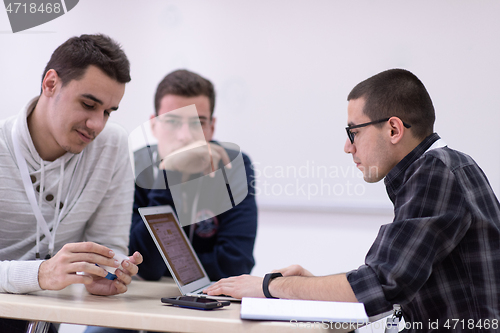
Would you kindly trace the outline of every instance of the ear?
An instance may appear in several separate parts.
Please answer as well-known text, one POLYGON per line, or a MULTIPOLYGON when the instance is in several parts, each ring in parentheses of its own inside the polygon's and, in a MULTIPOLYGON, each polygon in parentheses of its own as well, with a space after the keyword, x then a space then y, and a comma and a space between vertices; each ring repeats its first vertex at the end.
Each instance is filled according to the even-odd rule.
POLYGON ((57 86, 61 81, 57 73, 54 69, 49 69, 46 73, 42 82, 42 94, 47 97, 51 97, 55 94, 57 86))
POLYGON ((388 122, 390 127, 390 140, 392 144, 396 144, 400 142, 402 139, 404 135, 404 133, 406 129, 403 124, 403 122, 397 117, 391 117, 388 122))

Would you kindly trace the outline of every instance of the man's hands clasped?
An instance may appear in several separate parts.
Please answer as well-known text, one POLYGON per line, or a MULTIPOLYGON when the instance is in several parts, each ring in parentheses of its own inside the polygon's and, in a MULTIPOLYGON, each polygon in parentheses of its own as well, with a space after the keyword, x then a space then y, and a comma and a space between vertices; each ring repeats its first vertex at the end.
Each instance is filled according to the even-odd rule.
POLYGON ((165 156, 160 164, 159 168, 169 170, 182 172, 184 174, 189 175, 199 173, 208 174, 212 175, 217 169, 220 161, 229 168, 231 168, 231 161, 225 149, 219 145, 201 140, 193 142, 179 149, 174 151, 167 156, 165 156))

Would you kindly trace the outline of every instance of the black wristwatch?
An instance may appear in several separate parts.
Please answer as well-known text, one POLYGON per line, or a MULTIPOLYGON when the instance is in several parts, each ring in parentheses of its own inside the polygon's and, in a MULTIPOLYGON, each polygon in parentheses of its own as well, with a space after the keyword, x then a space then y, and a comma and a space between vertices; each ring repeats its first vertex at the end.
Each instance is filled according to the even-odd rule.
POLYGON ((271 280, 278 277, 282 277, 283 276, 282 274, 278 272, 279 273, 270 273, 266 274, 263 280, 263 284, 262 286, 263 292, 266 298, 276 298, 271 295, 268 288, 271 280))

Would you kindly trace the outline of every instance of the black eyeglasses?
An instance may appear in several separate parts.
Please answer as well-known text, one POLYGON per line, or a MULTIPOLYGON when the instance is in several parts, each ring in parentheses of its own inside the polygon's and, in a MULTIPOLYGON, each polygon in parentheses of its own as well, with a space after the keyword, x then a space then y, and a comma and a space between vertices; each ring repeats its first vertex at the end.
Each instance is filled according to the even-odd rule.
MULTIPOLYGON (((357 125, 354 125, 346 127, 346 129, 347 135, 352 145, 353 143, 354 145, 354 138, 356 133, 351 132, 352 128, 353 129, 364 127, 370 125, 376 124, 388 121, 390 118, 391 117, 361 124, 357 125)), ((410 128, 412 126, 408 124, 404 122, 403 122, 403 124, 406 128, 410 128)))

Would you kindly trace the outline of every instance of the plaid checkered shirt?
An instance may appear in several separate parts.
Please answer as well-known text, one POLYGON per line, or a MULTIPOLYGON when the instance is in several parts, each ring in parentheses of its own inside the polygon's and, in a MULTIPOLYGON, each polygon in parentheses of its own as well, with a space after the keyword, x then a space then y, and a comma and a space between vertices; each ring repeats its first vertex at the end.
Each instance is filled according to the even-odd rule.
POLYGON ((500 205, 484 173, 470 156, 446 147, 428 150, 440 137, 435 133, 425 139, 393 168, 385 178, 386 189, 394 207, 394 219, 392 223, 381 226, 377 237, 365 258, 365 264, 347 274, 348 280, 358 300, 363 303, 369 316, 391 310, 393 304, 401 304, 408 331, 428 332, 432 331, 465 332, 500 332, 500 205))

